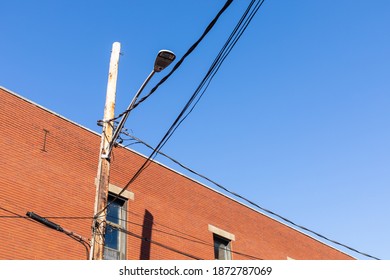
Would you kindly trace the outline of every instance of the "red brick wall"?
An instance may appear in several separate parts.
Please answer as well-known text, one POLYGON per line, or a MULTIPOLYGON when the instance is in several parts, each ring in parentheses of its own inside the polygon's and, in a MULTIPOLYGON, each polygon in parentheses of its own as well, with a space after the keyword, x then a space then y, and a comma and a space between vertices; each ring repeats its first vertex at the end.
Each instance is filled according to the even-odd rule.
MULTIPOLYGON (((29 219, 8 217, 17 214, 24 216, 27 211, 35 212, 86 238, 90 238, 93 212, 100 136, 58 116, 0 88, 0 133, 0 144, 2 148, 0 180, 0 259, 87 259, 87 251, 84 245, 66 235, 51 229, 29 219), (48 131, 44 145, 45 130, 48 131)), ((135 195, 135 201, 128 201, 127 228, 129 232, 127 243, 127 259, 149 258, 154 259, 192 259, 178 251, 203 259, 213 259, 213 236, 207 226, 211 224, 235 235, 236 240, 232 242, 233 259, 248 259, 248 255, 263 259, 285 259, 289 257, 296 259, 351 259, 351 257, 291 228, 238 203, 175 172, 157 163, 152 163, 129 188, 135 195), (153 243, 143 241, 138 237, 143 235, 151 237, 153 243)), ((111 169, 111 183, 120 187, 124 186, 146 158, 123 148, 116 148, 111 169)))
MULTIPOLYGON (((96 135, 70 123, 17 97, 0 90, 0 113, 1 131, 0 144, 3 149, 3 154, 0 158, 1 169, 0 178, 0 206, 24 216, 27 211, 32 211, 42 216, 57 216, 61 217, 78 216, 89 216, 93 215, 94 189, 94 184, 93 180, 96 175, 96 165, 98 154, 95 147, 99 146, 99 140, 96 135), (42 150, 44 143, 44 129, 48 131, 46 142, 46 152, 42 150)), ((79 259, 86 258, 86 250, 83 246, 66 235, 47 228, 36 222, 24 219, 2 218, 0 222, 0 259, 79 259)), ((86 237, 90 236, 91 220, 81 220, 53 219, 53 221, 86 237)), ((0 211, 0 215, 9 215, 4 211, 0 211)))

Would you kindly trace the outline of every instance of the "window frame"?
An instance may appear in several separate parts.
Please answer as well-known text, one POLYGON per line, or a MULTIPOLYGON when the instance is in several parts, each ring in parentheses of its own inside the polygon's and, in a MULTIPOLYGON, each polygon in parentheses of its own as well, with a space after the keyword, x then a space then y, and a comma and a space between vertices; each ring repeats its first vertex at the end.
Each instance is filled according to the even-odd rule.
POLYGON ((214 259, 217 260, 232 260, 231 240, 223 237, 214 233, 213 234, 214 254, 214 259), (221 254, 222 251, 222 256, 221 254))
POLYGON ((224 251, 229 254, 227 259, 232 261, 233 257, 232 246, 233 242, 231 242, 236 240, 236 239, 235 235, 233 233, 229 232, 211 224, 208 224, 208 229, 213 235, 213 239, 214 259, 217 259, 216 256, 215 239, 217 238, 223 242, 228 243, 228 249, 224 251))
MULTIPOLYGON (((119 212, 118 219, 118 223, 109 220, 108 215, 109 217, 108 211, 109 213, 110 206, 108 207, 107 212, 106 227, 105 234, 105 238, 109 230, 114 230, 118 232, 118 249, 106 246, 107 243, 105 242, 103 255, 103 259, 110 260, 126 260, 127 242, 127 236, 125 232, 127 227, 127 206, 128 200, 123 197, 117 197, 116 202, 120 202, 119 212), (118 257, 116 258, 108 258, 106 253, 116 253, 118 257)), ((110 203, 117 195, 110 192, 108 195, 108 203, 110 203)), ((119 204, 115 204, 116 207, 119 204)))

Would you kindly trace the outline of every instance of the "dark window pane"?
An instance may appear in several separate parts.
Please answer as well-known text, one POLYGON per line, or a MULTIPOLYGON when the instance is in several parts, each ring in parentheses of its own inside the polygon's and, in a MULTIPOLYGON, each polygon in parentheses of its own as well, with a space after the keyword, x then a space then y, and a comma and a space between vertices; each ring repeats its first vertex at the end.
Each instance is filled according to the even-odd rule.
POLYGON ((122 208, 124 204, 124 201, 121 199, 115 199, 111 196, 110 195, 108 201, 107 216, 107 220, 118 225, 121 224, 122 215, 121 214, 122 208))
POLYGON ((215 259, 224 260, 230 260, 231 258, 230 245, 230 241, 221 237, 214 235, 214 255, 215 259))
POLYGON ((113 202, 112 205, 111 203, 107 209, 107 220, 113 223, 118 224, 119 224, 120 218, 120 206, 115 203, 117 202, 113 202))
POLYGON ((126 241, 126 237, 121 230, 126 228, 126 217, 125 200, 118 198, 114 200, 115 196, 109 195, 108 199, 107 216, 107 221, 105 233, 105 240, 104 259, 125 259, 126 241))
POLYGON ((105 245, 106 247, 114 249, 119 250, 119 232, 117 229, 113 228, 108 225, 106 228, 105 237, 105 245))

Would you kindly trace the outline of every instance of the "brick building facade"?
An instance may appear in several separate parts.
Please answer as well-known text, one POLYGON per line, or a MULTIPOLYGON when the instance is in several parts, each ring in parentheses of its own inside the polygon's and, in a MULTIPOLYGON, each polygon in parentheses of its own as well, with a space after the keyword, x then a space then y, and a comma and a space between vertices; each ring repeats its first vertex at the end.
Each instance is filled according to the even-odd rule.
MULTIPOLYGON (((91 131, 5 89, 0 87, 0 118, 1 126, 0 143, 2 148, 0 182, 0 259, 88 259, 88 242, 81 242, 76 236, 82 236, 86 240, 91 238, 91 229, 95 195, 95 184, 99 154, 100 134, 91 131), (48 227, 27 217, 26 212, 33 212, 76 234, 72 236, 48 227)), ((111 240, 105 242, 121 248, 107 249, 106 258, 145 259, 212 259, 218 258, 248 259, 353 259, 350 256, 207 187, 157 162, 152 162, 124 195, 118 206, 120 211, 111 221, 119 225, 108 228, 111 240), (124 227, 122 231, 117 231, 117 226, 124 227)), ((145 157, 126 148, 118 147, 111 165, 111 180, 110 192, 117 193, 145 161, 145 157)))

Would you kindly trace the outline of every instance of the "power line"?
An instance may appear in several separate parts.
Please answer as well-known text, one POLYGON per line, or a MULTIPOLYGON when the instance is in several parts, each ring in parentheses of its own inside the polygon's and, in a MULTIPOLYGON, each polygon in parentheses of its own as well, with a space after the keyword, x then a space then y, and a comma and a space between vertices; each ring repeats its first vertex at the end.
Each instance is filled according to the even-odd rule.
MULTIPOLYGON (((219 188, 232 195, 243 200, 253 206, 286 222, 290 224, 307 232, 309 232, 325 240, 335 244, 343 247, 354 252, 373 259, 379 260, 379 258, 357 250, 351 247, 329 238, 306 227, 300 225, 272 211, 267 209, 248 199, 243 196, 232 191, 222 185, 211 179, 199 173, 188 167, 171 157, 162 152, 158 151, 157 153, 167 158, 176 164, 195 175, 200 177, 206 180, 219 188)), ((132 138, 138 142, 142 144, 151 149, 155 149, 145 142, 138 138, 128 133, 123 133, 132 138)))
MULTIPOLYGON (((252 1, 236 26, 228 40, 223 47, 198 87, 192 95, 177 117, 159 143, 150 155, 125 186, 120 193, 116 195, 112 201, 103 209, 94 216, 97 217, 102 212, 106 210, 108 206, 120 196, 138 177, 149 164, 150 162, 155 156, 160 149, 164 146, 180 125, 192 111, 197 104, 207 88, 212 79, 215 75, 223 62, 245 30, 251 20, 265 0, 258 1, 254 9, 252 8, 256 1, 252 0, 252 1), (207 85, 198 99, 189 111, 188 110, 196 99, 204 85, 207 85)), ((227 1, 225 5, 221 10, 213 21, 209 26, 213 25, 226 8, 230 5, 231 1, 227 1)))
MULTIPOLYGON (((213 247, 214 245, 208 242, 179 230, 173 228, 165 225, 161 223, 156 223, 153 219, 149 219, 146 217, 142 217, 154 223, 152 225, 160 226, 164 227, 170 230, 179 233, 185 236, 181 236, 177 234, 170 233, 166 231, 144 225, 124 219, 116 217, 116 218, 127 223, 135 225, 148 229, 175 237, 207 246, 213 247)), ((48 219, 73 220, 92 220, 94 217, 80 216, 40 216, 38 217, 46 221, 45 225, 51 228, 64 233, 75 240, 90 246, 86 239, 75 233, 70 231, 63 228, 59 225, 48 221, 48 219)), ((41 220, 32 219, 32 216, 39 216, 29 211, 27 217, 19 214, 15 212, 0 206, 0 210, 1 210, 14 215, 0 216, 0 218, 8 218, 25 219, 34 222, 42 224, 41 220)), ((233 253, 253 259, 262 260, 261 258, 237 251, 229 250, 233 253)), ((177 252, 189 256, 188 254, 173 248, 157 242, 150 242, 168 249, 172 249, 177 252)), ((143 216, 137 213, 127 210, 126 212, 140 217, 143 216)), ((144 237, 133 234, 128 234, 141 239, 145 239, 144 237)), ((114 205, 110 207, 119 207, 114 205)), ((125 230, 125 233, 130 233, 125 230)))
MULTIPOLYGON (((120 197, 122 194, 138 177, 149 164, 153 157, 155 156, 156 152, 164 146, 172 131, 180 120, 180 119, 193 101, 196 96, 195 92, 181 112, 157 146, 156 150, 152 152, 142 165, 124 187, 120 193, 116 195, 112 201, 105 206, 102 210, 95 214, 95 217, 97 217, 108 208, 110 204, 120 197)), ((155 89, 165 81, 180 65, 184 60, 196 47, 203 39, 215 24, 219 18, 231 4, 233 0, 228 0, 216 16, 210 23, 202 35, 190 48, 174 67, 172 71, 165 77, 159 82, 155 89)), ((134 104, 137 105, 144 101, 148 97, 153 93, 151 93, 146 96, 146 98, 140 99, 139 103, 134 104)), ((125 114, 128 112, 124 112, 120 116, 125 114)), ((135 106, 132 107, 135 108, 135 106)))
MULTIPOLYGON (((152 227, 148 227, 144 225, 124 219, 118 218, 119 220, 148 229, 165 234, 178 238, 208 246, 213 247, 213 244, 193 236, 187 234, 183 232, 164 225, 160 223, 157 223, 150 219, 154 224, 165 227, 171 230, 190 237, 190 238, 171 233, 158 229, 152 227)), ((82 219, 87 219, 91 220, 94 217, 68 216, 45 216, 44 219, 71 219, 75 220, 82 219)), ((17 213, 10 210, 4 208, 0 206, 0 209, 6 212, 13 214, 13 216, 0 216, 0 218, 15 218, 30 219, 17 213)), ((89 245, 84 238, 77 235, 73 236, 74 233, 67 231, 66 234, 71 237, 77 241, 84 243, 89 245)), ((263 260, 261 258, 251 255, 237 251, 229 250, 233 253, 243 256, 258 260, 263 260)), ((186 167, 182 164, 168 156, 163 153, 159 153, 162 155, 173 161, 189 171, 194 173, 194 171, 186 167)), ((379 258, 374 257, 364 253, 362 253, 348 246, 346 248, 371 258, 379 260, 379 258)), ((254 204, 256 206, 262 210, 280 218, 283 217, 273 212, 254 204)), ((221 185, 198 173, 193 174, 200 176, 205 179, 220 187, 221 185)), ((131 234, 126 230, 120 229, 130 235, 141 239, 145 239, 144 237, 131 233, 131 234)), ((291 223, 296 226, 307 231, 307 229, 296 224, 287 219, 284 221, 291 223)), ((165 246, 164 244, 156 242, 150 242, 163 247, 164 246, 168 249, 174 249, 171 247, 165 246)), ((126 212, 140 216, 142 216, 138 214, 127 210, 126 212)), ((235 194, 223 187, 222 188, 226 191, 232 194, 235 194)), ((345 245, 337 242, 339 246, 340 245, 345 247, 345 245)), ((138 138, 134 138, 139 142, 143 144, 138 138)), ((245 199, 241 195, 240 198, 245 199)))
POLYGON ((154 221, 154 219, 146 217, 131 211, 127 210, 126 211, 127 213, 140 217, 141 217, 144 219, 148 220, 148 221, 153 223, 153 225, 160 226, 178 233, 187 236, 192 239, 201 242, 205 242, 205 241, 197 237, 191 235, 179 230, 173 228, 168 226, 161 223, 158 223, 154 221))
POLYGON ((106 225, 108 226, 119 231, 123 232, 128 235, 132 236, 147 242, 151 243, 169 250, 175 252, 193 259, 200 260, 202 260, 202 258, 198 257, 193 255, 174 248, 163 244, 159 242, 152 240, 136 234, 129 231, 113 225, 109 224, 106 225))
MULTIPOLYGON (((156 223, 153 219, 145 217, 142 217, 152 223, 154 225, 161 226, 189 237, 186 237, 175 234, 169 232, 154 228, 153 226, 148 226, 144 225, 124 219, 116 217, 115 218, 124 222, 128 223, 142 227, 142 228, 151 230, 165 234, 192 242, 200 244, 211 247, 215 246, 209 242, 180 231, 159 223, 156 223)), ((237 251, 229 250, 229 251, 238 255, 245 256, 252 259, 258 260, 262 260, 263 259, 252 255, 251 255, 237 251)), ((134 214, 139 215, 135 213, 130 211, 126 211, 126 212, 134 214)))
MULTIPOLYGON (((257 12, 264 2, 265 1, 257 1, 253 0, 250 4, 226 43, 217 56, 207 73, 198 87, 184 107, 181 112, 166 133, 159 143, 144 163, 128 182, 119 194, 115 197, 113 201, 119 197, 136 179, 140 175, 150 162, 167 142, 181 124, 193 110, 201 98, 208 87, 211 81, 230 52, 242 35, 257 12), (203 88, 202 93, 198 96, 202 88, 203 88)), ((328 238, 325 236, 298 224, 274 212, 264 208, 244 197, 240 195, 230 191, 221 185, 214 182, 213 183, 227 192, 270 214, 271 214, 296 227, 311 233, 323 239, 370 258, 379 259, 368 254, 359 251, 349 246, 328 238)), ((137 103, 135 104, 137 105, 144 101, 148 97, 177 69, 186 56, 184 56, 175 66, 173 70, 146 96, 137 103)), ((229 6, 232 1, 227 1, 224 8, 229 6)), ((110 205, 108 205, 101 211, 104 211, 110 205)), ((216 18, 218 18, 222 12, 220 12, 216 18)), ((193 52, 191 48, 188 53, 193 52)), ((197 43, 201 42, 199 39, 197 43)))
POLYGON ((76 233, 72 231, 66 229, 57 224, 54 223, 50 221, 45 218, 38 215, 32 212, 27 212, 25 217, 22 215, 10 210, 0 206, 0 209, 8 213, 10 213, 14 215, 12 216, 0 216, 0 218, 18 218, 23 219, 37 223, 42 224, 50 228, 63 233, 67 235, 67 236, 80 243, 84 246, 86 250, 86 255, 88 259, 88 255, 90 245, 87 239, 76 233))
MULTIPOLYGON (((29 220, 34 216, 38 216, 39 220, 35 219, 31 219, 31 221, 42 223, 47 226, 58 231, 63 232, 77 241, 87 244, 86 240, 80 236, 63 228, 59 225, 48 221, 48 219, 65 219, 72 220, 87 219, 91 220, 94 217, 70 216, 48 216, 42 217, 35 214, 29 211, 27 217, 19 214, 10 210, 4 208, 0 206, 0 209, 6 212, 13 214, 13 216, 0 216, 0 218, 20 218, 29 220)), ((165 227, 171 230, 190 237, 192 238, 189 238, 175 234, 170 233, 162 230, 147 226, 124 219, 115 217, 122 221, 148 229, 192 242, 198 243, 206 246, 213 247, 214 245, 208 242, 187 234, 183 232, 153 221, 152 219, 147 219, 159 226, 165 227)), ((149 242, 184 255, 188 256, 192 258, 199 259, 199 258, 184 252, 165 245, 161 243, 146 239, 146 238, 136 234, 130 232, 130 231, 119 228, 109 224, 106 224, 114 228, 122 231, 127 234, 149 242)), ((229 250, 233 253, 253 259, 261 260, 261 258, 237 251, 229 250)), ((126 212, 140 216, 136 213, 129 211, 126 212)))
MULTIPOLYGON (((10 201, 10 200, 3 197, 1 197, 0 200, 0 205, 13 205, 10 207, 15 208, 16 208, 20 211, 18 212, 24 212, 24 213, 29 211, 29 209, 24 206, 17 204, 13 201, 10 201)), ((68 206, 77 207, 81 207, 86 208, 85 203, 83 203, 81 202, 83 201, 74 199, 70 201, 66 201, 66 203, 68 206)), ((62 196, 60 195, 53 195, 55 194, 51 192, 50 195, 51 198, 60 199, 65 203, 62 196)), ((34 207, 34 203, 30 203, 31 207, 34 207)), ((27 218, 26 217, 22 215, 21 217, 23 218, 27 218)))
MULTIPOLYGON (((223 14, 233 1, 234 0, 228 0, 214 18, 205 29, 201 36, 199 38, 187 51, 182 57, 173 67, 171 71, 165 76, 152 88, 150 92, 139 100, 134 105, 130 110, 136 108, 139 104, 143 102, 150 96, 169 78, 181 65, 184 61, 196 48, 205 37, 212 29, 217 22, 221 15, 223 14)), ((110 122, 117 119, 121 117, 129 112, 129 110, 126 110, 114 118, 109 120, 106 120, 106 122, 110 122)), ((103 121, 97 121, 99 122, 97 123, 101 122, 103 121)))
MULTIPOLYGON (((204 245, 210 247, 214 247, 214 245, 208 242, 192 236, 180 231, 153 221, 153 225, 154 224, 165 227, 173 231, 179 232, 181 234, 194 238, 194 239, 189 238, 175 234, 151 227, 146 226, 138 223, 116 217, 119 220, 157 232, 175 237, 176 238, 182 239, 204 245)), ((45 225, 55 230, 63 232, 77 241, 87 244, 89 246, 85 239, 74 233, 62 228, 63 227, 46 220, 51 219, 71 219, 69 220, 87 219, 91 220, 94 217, 66 216, 46 216, 44 217, 38 216, 46 221, 45 225)), ((128 235, 135 237, 159 246, 194 259, 201 259, 190 254, 171 247, 136 234, 124 229, 115 226, 110 224, 106 225, 121 231, 128 235)), ((0 209, 15 215, 11 216, 0 216, 0 218, 20 218, 27 219, 31 218, 32 214, 28 215, 28 217, 23 216, 2 207, 0 209)), ((237 251, 229 250, 231 252, 235 254, 247 257, 253 259, 258 260, 262 260, 261 258, 237 251)), ((130 211, 126 211, 131 213, 136 214, 136 213, 130 211)), ((32 219, 36 222, 42 222, 32 219)))
POLYGON ((212 80, 231 51, 236 44, 238 40, 246 29, 252 19, 262 5, 265 0, 258 1, 254 7, 253 6, 257 0, 252 0, 248 7, 234 29, 223 47, 215 59, 209 70, 202 81, 199 85, 195 92, 195 96, 199 96, 195 102, 185 115, 176 126, 166 141, 171 137, 176 130, 194 109, 204 94, 210 84, 212 80), (201 89, 203 91, 200 93, 201 89))
MULTIPOLYGON (((136 234, 124 229, 111 224, 106 225, 132 236, 157 245, 176 252, 190 257, 196 259, 200 259, 198 260, 202 259, 194 256, 174 248, 148 238, 136 234)), ((182 236, 174 235, 164 231, 148 227, 144 225, 139 224, 131 222, 127 221, 129 220, 123 220, 127 223, 130 223, 145 228, 165 234, 189 241, 213 248, 214 248, 214 244, 205 241, 201 242, 183 237, 182 236)), ((237 251, 232 250, 228 250, 229 252, 255 260, 262 260, 264 259, 258 257, 237 251)), ((118 220, 122 220, 124 219, 120 219, 118 220)))
MULTIPOLYGON (((146 160, 133 176, 118 194, 114 197, 115 198, 94 216, 96 217, 110 206, 115 200, 119 198, 124 191, 132 184, 150 163, 152 159, 156 156, 158 151, 164 146, 180 125, 187 117, 198 103, 213 78, 218 71, 223 62, 245 30, 250 21, 251 20, 246 20, 243 28, 235 27, 234 34, 239 30, 238 37, 230 36, 228 42, 224 46, 213 63, 200 84, 196 90, 192 95, 184 107, 171 126, 165 134, 157 146, 146 160), (201 90, 206 84, 206 86, 198 99, 186 115, 186 113, 198 96, 201 90), (231 45, 230 42, 234 42, 231 45)), ((231 1, 227 1, 223 9, 218 14, 214 21, 210 26, 212 26, 227 7, 230 5, 231 1)), ((251 18, 252 18, 264 1, 260 1, 251 18)), ((151 94, 149 94, 136 105, 145 100, 151 94)), ((247 12, 243 15, 242 19, 247 17, 248 13, 247 12)), ((240 26, 244 20, 240 20, 238 26, 240 26)), ((173 73, 172 70, 168 77, 173 73)), ((191 48, 188 53, 192 52, 191 48)), ((250 4, 253 5, 254 1, 250 4)))
MULTIPOLYGON (((13 214, 12 216, 0 216, 0 218, 13 218, 26 219, 34 222, 43 224, 51 228, 64 233, 70 237, 82 243, 89 246, 88 242, 82 237, 70 231, 63 228, 59 225, 49 221, 48 219, 65 219, 72 220, 87 219, 91 220, 94 217, 72 216, 48 216, 42 217, 31 212, 27 212, 27 217, 0 206, 0 209, 8 213, 13 214)), ((194 242, 208 246, 214 246, 207 242, 178 230, 172 228, 164 225, 160 223, 157 223, 150 219, 154 224, 165 227, 171 230, 190 237, 190 238, 174 234, 158 229, 152 228, 124 219, 118 218, 119 220, 148 229, 165 234, 189 241, 194 242)), ((149 240, 144 237, 130 232, 130 231, 118 228, 108 223, 107 225, 122 231, 127 234, 132 236, 165 248, 172 251, 176 252, 194 259, 202 259, 192 255, 179 250, 174 248, 155 241, 149 240)), ((262 259, 251 255, 235 251, 230 251, 233 253, 244 256, 254 259, 262 259)), ((129 211, 126 212, 140 216, 139 214, 129 211)))
POLYGON ((28 219, 28 218, 22 215, 18 214, 17 213, 10 210, 4 208, 0 206, 0 209, 8 213, 13 214, 13 216, 0 216, 0 217, 5 218, 19 218, 28 219))
MULTIPOLYGON (((252 0, 248 7, 225 44, 210 67, 208 71, 199 85, 191 97, 169 129, 155 149, 152 153, 147 161, 149 161, 156 156, 156 152, 161 150, 177 129, 193 110, 200 100, 204 94, 213 78, 218 71, 224 61, 246 29, 252 19, 264 2, 264 0, 259 1, 255 4, 256 0, 252 0), (200 93, 203 87, 203 90, 201 94, 200 93), (199 93, 201 95, 198 97, 199 93)), ((136 178, 147 166, 147 162, 139 169, 140 173, 136 172, 136 178)), ((130 184, 135 180, 131 180, 130 184)))
POLYGON ((202 89, 202 93, 201 93, 192 107, 188 112, 181 120, 176 127, 172 134, 175 133, 174 132, 188 116, 191 113, 205 93, 214 77, 219 70, 222 64, 230 53, 248 26, 251 21, 258 11, 264 2, 264 0, 258 1, 252 0, 229 37, 212 64, 209 70, 196 90, 196 94, 197 96, 202 89))

